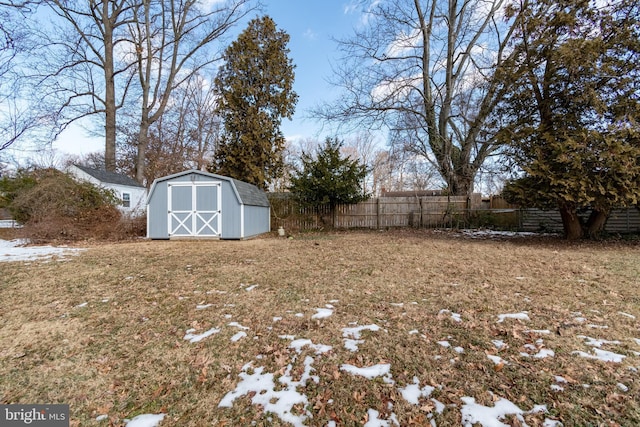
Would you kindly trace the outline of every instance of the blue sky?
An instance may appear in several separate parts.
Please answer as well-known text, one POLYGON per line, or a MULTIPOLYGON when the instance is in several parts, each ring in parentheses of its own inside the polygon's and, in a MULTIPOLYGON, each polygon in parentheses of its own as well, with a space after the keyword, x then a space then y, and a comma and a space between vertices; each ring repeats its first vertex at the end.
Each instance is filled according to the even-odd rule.
MULTIPOLYGON (((284 119, 281 128, 286 138, 293 141, 304 139, 315 139, 321 141, 327 136, 328 129, 315 120, 305 119, 309 110, 322 101, 329 100, 337 94, 337 89, 326 82, 331 73, 331 64, 337 62, 336 43, 332 39, 348 36, 359 22, 360 16, 351 5, 351 0, 302 1, 298 0, 265 0, 263 14, 269 15, 276 23, 278 28, 287 32, 290 37, 290 56, 296 66, 294 89, 299 97, 293 121, 284 119)), ((53 144, 53 148, 62 153, 84 154, 104 150, 104 139, 88 137, 82 128, 75 126, 66 132, 53 144)), ((238 33, 246 27, 246 23, 237 28, 238 33)), ((256 14, 248 18, 253 18, 261 14, 256 14)))

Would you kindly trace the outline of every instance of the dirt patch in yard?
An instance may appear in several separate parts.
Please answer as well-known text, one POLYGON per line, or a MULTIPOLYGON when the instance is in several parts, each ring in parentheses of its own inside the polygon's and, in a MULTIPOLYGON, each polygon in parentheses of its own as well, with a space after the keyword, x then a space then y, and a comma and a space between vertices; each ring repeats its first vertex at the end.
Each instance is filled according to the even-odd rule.
POLYGON ((552 237, 486 236, 404 230, 396 231, 296 235, 293 239, 271 237, 245 241, 145 241, 94 246, 64 262, 3 263, 0 285, 0 403, 69 403, 73 425, 123 425, 138 414, 167 414, 160 426, 243 425, 361 425, 368 421, 375 425, 457 425, 489 422, 482 415, 509 425, 640 425, 640 374, 640 247, 636 244, 588 243, 570 244, 552 237))

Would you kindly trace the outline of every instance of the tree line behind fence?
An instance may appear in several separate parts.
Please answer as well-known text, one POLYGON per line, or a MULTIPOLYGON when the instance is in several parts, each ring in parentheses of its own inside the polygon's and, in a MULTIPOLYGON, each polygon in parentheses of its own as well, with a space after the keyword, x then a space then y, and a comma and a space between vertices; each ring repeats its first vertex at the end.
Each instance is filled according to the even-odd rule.
MULTIPOLYGON (((380 229, 400 227, 429 228, 451 228, 484 227, 506 230, 562 232, 562 224, 559 212, 534 209, 520 209, 508 203, 498 196, 484 199, 478 194, 474 194, 470 197, 462 196, 388 197, 375 198, 352 205, 337 205, 333 213, 328 205, 318 208, 304 207, 284 193, 273 193, 269 195, 272 209, 271 226, 274 231, 280 227, 288 231, 308 231, 334 228, 343 229, 380 229)), ((612 210, 605 230, 612 233, 640 233, 640 210, 636 208, 612 210)))

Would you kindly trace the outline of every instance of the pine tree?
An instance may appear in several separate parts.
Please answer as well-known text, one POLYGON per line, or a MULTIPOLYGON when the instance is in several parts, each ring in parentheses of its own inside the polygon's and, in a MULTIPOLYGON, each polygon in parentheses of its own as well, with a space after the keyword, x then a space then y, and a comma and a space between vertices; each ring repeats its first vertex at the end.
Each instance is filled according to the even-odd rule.
POLYGON ((303 152, 301 157, 302 167, 295 170, 291 180, 290 190, 294 197, 303 205, 318 208, 325 205, 329 206, 332 218, 334 218, 335 209, 338 204, 354 204, 367 199, 369 196, 363 190, 363 183, 367 172, 366 167, 357 161, 341 155, 341 150, 343 143, 336 138, 327 138, 323 146, 318 149, 315 158, 309 153, 303 152))
POLYGON ((534 2, 522 0, 518 7, 526 9, 519 26, 513 64, 504 78, 516 81, 515 88, 502 106, 497 119, 504 124, 501 139, 510 146, 512 159, 525 174, 505 186, 505 194, 510 200, 543 208, 555 207, 560 210, 566 237, 572 239, 597 235, 604 226, 611 208, 638 204, 640 199, 640 93, 638 86, 640 75, 640 7, 635 0, 619 0, 598 7, 587 0, 538 0, 534 2), (585 208, 593 209, 590 217, 584 222, 577 212, 585 208))
POLYGON ((223 133, 213 161, 208 168, 211 172, 219 173, 266 188, 273 179, 279 177, 283 172, 282 152, 286 141, 280 129, 282 118, 291 118, 294 112, 297 96, 293 89, 295 67, 288 55, 290 51, 287 47, 289 37, 284 31, 278 30, 271 17, 265 16, 251 21, 248 26, 224 53, 225 63, 215 81, 215 89, 219 97, 218 113, 223 121, 223 133))

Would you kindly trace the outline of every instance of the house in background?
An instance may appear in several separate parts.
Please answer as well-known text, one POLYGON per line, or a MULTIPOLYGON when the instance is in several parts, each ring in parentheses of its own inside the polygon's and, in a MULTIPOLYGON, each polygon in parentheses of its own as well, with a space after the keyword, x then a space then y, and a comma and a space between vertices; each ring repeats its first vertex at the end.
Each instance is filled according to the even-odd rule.
POLYGON ((103 170, 94 169, 78 165, 72 165, 66 171, 79 180, 88 182, 102 188, 113 190, 121 202, 119 208, 123 213, 131 215, 139 215, 144 213, 146 208, 146 199, 147 193, 146 188, 133 179, 128 176, 103 170))

